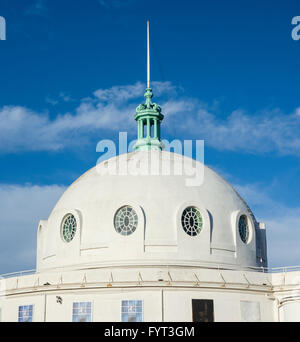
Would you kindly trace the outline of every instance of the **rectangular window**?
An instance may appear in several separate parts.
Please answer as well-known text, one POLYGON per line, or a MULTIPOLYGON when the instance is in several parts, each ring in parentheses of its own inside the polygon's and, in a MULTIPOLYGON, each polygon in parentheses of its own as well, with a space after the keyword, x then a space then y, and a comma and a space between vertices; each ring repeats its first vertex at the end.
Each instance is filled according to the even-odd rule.
POLYGON ((18 322, 32 322, 33 320, 33 305, 28 305, 26 306, 19 306, 18 317, 18 322))
POLYGON ((123 300, 122 303, 122 322, 142 322, 143 320, 143 302, 140 300, 123 300))
POLYGON ((193 320, 193 322, 214 322, 214 305, 213 300, 194 300, 193 298, 192 302, 193 320))
POLYGON ((73 310, 72 321, 75 322, 92 322, 92 303, 90 302, 74 302, 73 305, 73 310))
POLYGON ((241 301, 241 318, 243 322, 257 322, 261 321, 260 307, 260 303, 259 302, 241 301))

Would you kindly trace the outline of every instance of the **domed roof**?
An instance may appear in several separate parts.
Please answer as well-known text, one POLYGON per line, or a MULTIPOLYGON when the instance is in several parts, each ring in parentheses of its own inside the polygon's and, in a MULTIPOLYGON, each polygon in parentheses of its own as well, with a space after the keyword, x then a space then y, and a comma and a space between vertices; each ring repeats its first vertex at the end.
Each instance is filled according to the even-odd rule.
POLYGON ((249 267, 262 266, 259 261, 259 228, 249 208, 229 183, 211 169, 196 161, 177 154, 161 151, 139 151, 116 157, 102 163, 88 171, 69 187, 58 202, 47 221, 40 221, 38 237, 37 267, 39 271, 46 269, 59 267, 76 268, 104 266, 157 265, 170 265, 220 267, 249 267), (247 239, 240 235, 239 223, 241 216, 247 219, 247 239), (69 230, 69 223, 64 226, 67 217, 73 218, 73 230, 69 240, 64 235, 64 227, 69 230), (196 170, 198 170, 198 183, 192 181, 196 170), (152 173, 144 172, 146 166, 151 167, 152 173), (132 172, 124 174, 124 167, 132 172))

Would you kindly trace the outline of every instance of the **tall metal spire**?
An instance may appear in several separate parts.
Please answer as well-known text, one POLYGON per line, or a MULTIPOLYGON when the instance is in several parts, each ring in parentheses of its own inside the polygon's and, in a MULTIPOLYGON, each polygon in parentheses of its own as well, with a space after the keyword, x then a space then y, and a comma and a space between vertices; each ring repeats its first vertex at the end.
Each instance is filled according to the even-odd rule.
POLYGON ((147 22, 147 88, 150 88, 150 34, 149 19, 147 22))
POLYGON ((137 121, 138 127, 138 138, 137 142, 134 147, 136 151, 155 150, 162 150, 162 147, 160 131, 160 125, 164 117, 161 113, 161 107, 155 103, 152 102, 153 95, 152 90, 150 87, 150 38, 149 21, 147 21, 147 86, 145 94, 146 102, 138 106, 136 110, 135 120, 137 121))

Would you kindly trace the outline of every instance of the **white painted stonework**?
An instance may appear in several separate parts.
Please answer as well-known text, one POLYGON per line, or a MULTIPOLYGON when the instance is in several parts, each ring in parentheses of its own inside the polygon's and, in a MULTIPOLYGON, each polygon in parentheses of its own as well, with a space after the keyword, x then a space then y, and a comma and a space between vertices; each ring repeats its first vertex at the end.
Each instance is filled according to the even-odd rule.
MULTIPOLYGON (((204 170, 203 183, 196 187, 187 186, 187 173, 180 175, 165 175, 161 172, 157 175, 110 175, 95 167, 86 173, 70 186, 58 202, 48 219, 40 222, 38 229, 37 268, 33 274, 5 277, 0 283, 0 321, 18 321, 19 306, 33 305, 33 321, 72 321, 73 302, 92 302, 92 321, 122 321, 121 308, 123 300, 142 300, 142 320, 152 322, 189 322, 193 321, 192 300, 199 299, 213 300, 214 321, 300 321, 300 272, 267 273, 266 229, 264 224, 257 222, 247 205, 230 185, 215 172, 197 162, 172 153, 164 152, 155 152, 150 164, 157 163, 164 169, 169 165, 178 171, 187 162, 191 174, 194 167, 204 170), (119 235, 114 226, 114 218, 118 209, 127 205, 131 206, 137 214, 138 224, 134 233, 128 236, 119 235), (181 218, 182 212, 189 206, 197 207, 203 219, 203 228, 198 236, 190 236, 182 229, 181 218), (77 223, 77 229, 73 240, 67 244, 62 237, 62 221, 67 214, 73 214, 77 223), (248 216, 249 236, 246 244, 239 235, 238 221, 242 214, 248 216)), ((147 162, 151 152, 135 152, 103 163, 102 167, 119 163, 121 158, 126 165, 132 163, 140 170, 147 162)))

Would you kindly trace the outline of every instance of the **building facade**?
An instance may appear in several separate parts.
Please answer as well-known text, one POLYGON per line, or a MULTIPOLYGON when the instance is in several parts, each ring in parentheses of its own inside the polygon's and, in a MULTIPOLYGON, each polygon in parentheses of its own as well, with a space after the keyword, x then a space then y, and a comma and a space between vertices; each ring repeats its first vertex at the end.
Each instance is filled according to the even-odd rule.
POLYGON ((115 157, 96 166, 83 175, 68 188, 56 205, 48 219, 39 223, 37 235, 37 266, 35 272, 4 276, 1 281, 0 296, 0 321, 8 322, 109 321, 115 322, 144 321, 149 322, 300 321, 300 295, 299 288, 300 272, 269 272, 267 262, 266 228, 264 223, 257 222, 251 210, 231 185, 215 172, 196 160, 163 150, 160 127, 163 117, 160 106, 152 102, 152 90, 147 88, 145 96, 146 102, 137 108, 138 139, 135 148, 135 152, 115 157), (188 180, 197 172, 202 175, 200 184, 191 186, 188 180))

